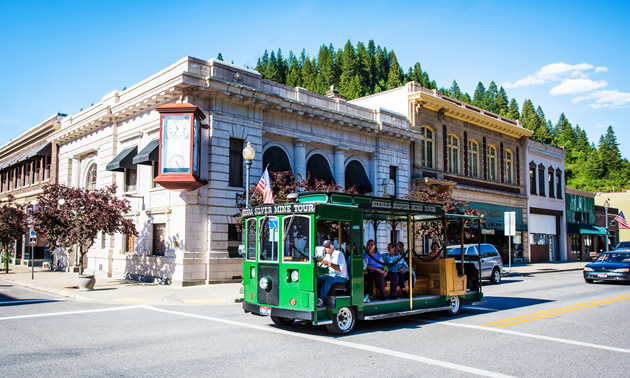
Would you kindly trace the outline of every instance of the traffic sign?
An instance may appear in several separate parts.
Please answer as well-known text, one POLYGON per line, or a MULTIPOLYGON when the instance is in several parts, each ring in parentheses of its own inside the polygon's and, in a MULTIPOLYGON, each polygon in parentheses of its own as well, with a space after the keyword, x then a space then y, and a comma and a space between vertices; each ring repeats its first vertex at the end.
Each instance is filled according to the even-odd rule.
POLYGON ((29 230, 29 238, 31 243, 36 243, 37 241, 37 236, 35 230, 31 227, 29 230))

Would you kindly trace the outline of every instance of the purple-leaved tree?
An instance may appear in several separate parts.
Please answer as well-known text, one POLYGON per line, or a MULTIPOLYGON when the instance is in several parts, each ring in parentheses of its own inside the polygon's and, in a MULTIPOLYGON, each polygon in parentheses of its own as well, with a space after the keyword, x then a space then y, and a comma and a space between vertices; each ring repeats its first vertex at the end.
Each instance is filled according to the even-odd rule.
POLYGON ((0 204, 0 243, 2 251, 2 260, 4 264, 5 272, 8 273, 9 271, 8 265, 11 252, 9 248, 10 243, 17 239, 21 238, 25 231, 26 227, 26 220, 25 205, 14 203, 14 197, 10 195, 7 202, 0 204))

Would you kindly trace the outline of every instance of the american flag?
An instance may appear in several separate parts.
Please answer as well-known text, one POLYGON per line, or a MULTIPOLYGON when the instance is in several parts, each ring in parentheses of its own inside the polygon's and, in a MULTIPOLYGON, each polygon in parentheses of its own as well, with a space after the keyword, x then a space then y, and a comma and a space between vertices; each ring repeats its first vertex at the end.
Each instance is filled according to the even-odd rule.
POLYGON ((617 221, 620 229, 630 229, 630 227, 627 222, 624 216, 622 210, 613 220, 613 221, 617 221))
POLYGON ((263 197, 263 203, 269 203, 273 204, 274 202, 273 194, 269 174, 266 168, 259 182, 258 183, 256 188, 262 193, 263 197))

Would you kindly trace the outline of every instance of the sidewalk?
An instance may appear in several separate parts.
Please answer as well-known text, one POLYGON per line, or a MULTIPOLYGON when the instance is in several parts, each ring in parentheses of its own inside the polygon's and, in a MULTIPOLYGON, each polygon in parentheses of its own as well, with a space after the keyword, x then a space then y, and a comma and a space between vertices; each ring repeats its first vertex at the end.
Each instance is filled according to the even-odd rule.
MULTIPOLYGON (((241 283, 230 283, 182 287, 145 283, 129 280, 115 279, 104 277, 96 277, 96 284, 93 291, 79 291, 77 287, 77 279, 78 273, 56 272, 35 268, 34 279, 31 279, 31 268, 19 266, 10 266, 10 274, 0 273, 0 280, 9 282, 16 285, 54 294, 64 297, 87 301, 110 303, 159 304, 187 305, 212 304, 234 304, 242 301, 241 283)), ((555 262, 512 265, 511 269, 504 264, 504 277, 524 276, 563 271, 571 271, 582 270, 588 261, 579 262, 555 262)))
POLYGON ((9 274, 4 273, 4 268, 0 272, 0 281, 6 281, 12 284, 83 301, 107 303, 159 304, 187 305, 212 304, 234 304, 242 301, 241 283, 230 283, 182 287, 156 284, 97 276, 94 291, 79 291, 77 285, 78 273, 52 272, 35 267, 34 278, 32 280, 31 267, 10 266, 9 274))
POLYGON ((504 263, 503 268, 503 277, 532 275, 544 273, 549 273, 561 271, 572 271, 583 270, 584 266, 592 261, 573 261, 571 262, 548 262, 542 263, 520 264, 512 264, 511 271, 508 265, 504 263))

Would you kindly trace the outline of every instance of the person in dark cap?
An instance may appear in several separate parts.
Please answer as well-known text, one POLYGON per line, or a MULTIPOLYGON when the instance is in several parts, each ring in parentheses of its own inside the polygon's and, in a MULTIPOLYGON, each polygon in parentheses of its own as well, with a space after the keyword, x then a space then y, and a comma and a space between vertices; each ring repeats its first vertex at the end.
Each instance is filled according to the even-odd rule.
POLYGON ((328 274, 323 275, 318 277, 318 291, 319 295, 318 302, 318 306, 323 305, 323 300, 328 294, 333 284, 338 283, 345 283, 349 280, 348 271, 346 260, 344 254, 340 251, 335 249, 333 242, 329 240, 325 240, 323 244, 325 251, 325 256, 321 264, 321 266, 328 268, 328 274))

